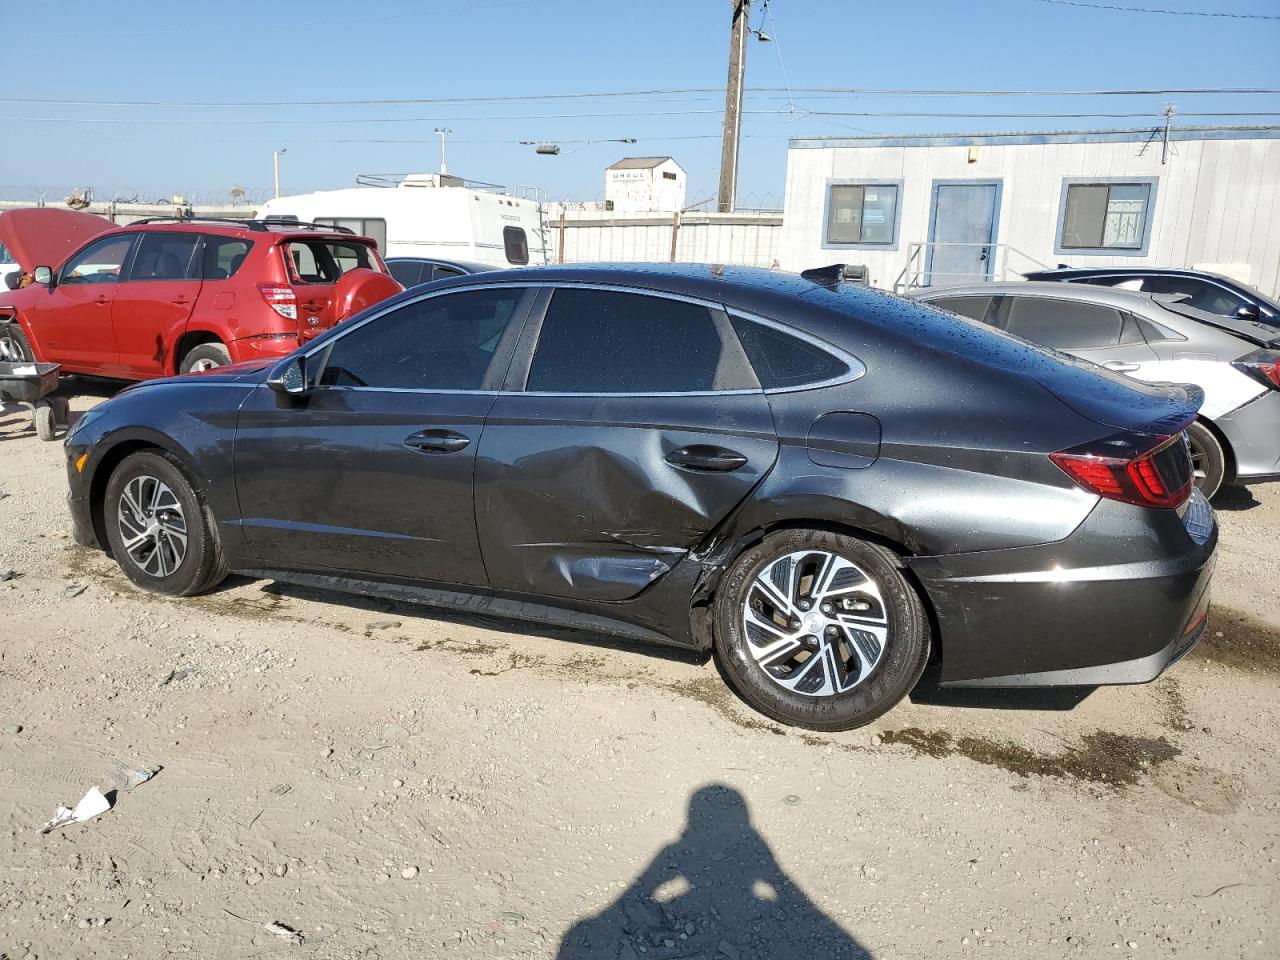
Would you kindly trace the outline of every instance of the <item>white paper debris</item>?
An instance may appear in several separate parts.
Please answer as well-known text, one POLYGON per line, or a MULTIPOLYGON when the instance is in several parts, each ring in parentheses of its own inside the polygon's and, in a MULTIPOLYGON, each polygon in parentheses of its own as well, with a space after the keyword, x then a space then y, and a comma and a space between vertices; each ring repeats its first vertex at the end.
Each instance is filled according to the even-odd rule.
POLYGON ((14 366, 11 371, 13 376, 34 376, 38 374, 38 371, 36 367, 32 365, 28 365, 26 366, 14 366))
POLYGON ((110 810, 111 804, 96 785, 90 789, 73 809, 62 806, 58 807, 53 818, 42 827, 39 833, 44 834, 63 826, 75 823, 82 823, 110 810))
POLYGON ((284 924, 273 921, 264 924, 264 929, 268 932, 282 939, 286 939, 292 943, 300 945, 303 940, 302 934, 298 931, 291 928, 284 924))

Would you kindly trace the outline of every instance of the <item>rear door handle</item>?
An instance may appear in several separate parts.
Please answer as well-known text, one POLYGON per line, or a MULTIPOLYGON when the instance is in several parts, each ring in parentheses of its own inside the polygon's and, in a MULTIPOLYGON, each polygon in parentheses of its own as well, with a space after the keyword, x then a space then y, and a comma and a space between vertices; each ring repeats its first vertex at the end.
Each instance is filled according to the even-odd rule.
POLYGON ((1119 361, 1106 361, 1101 365, 1112 371, 1126 373, 1136 371, 1140 369, 1140 364, 1136 363, 1119 361))
POLYGON ((107 305, 112 301, 104 295, 100 294, 94 301, 97 305, 107 305))
POLYGON ((665 457, 666 461, 676 467, 693 471, 718 472, 730 472, 747 464, 747 458, 734 451, 711 445, 695 444, 674 450, 665 457))
POLYGON ((448 430, 428 430, 412 434, 403 441, 404 445, 420 452, 438 454, 455 452, 461 450, 470 444, 470 437, 448 430))
POLYGON ((192 302, 184 296, 180 296, 172 302, 176 305, 183 306, 187 305, 192 302))

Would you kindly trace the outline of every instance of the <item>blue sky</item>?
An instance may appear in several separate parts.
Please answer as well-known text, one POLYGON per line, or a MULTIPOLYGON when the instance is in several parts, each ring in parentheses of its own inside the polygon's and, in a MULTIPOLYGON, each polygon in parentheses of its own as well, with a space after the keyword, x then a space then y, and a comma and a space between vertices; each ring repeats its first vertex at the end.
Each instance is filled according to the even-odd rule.
MULTIPOLYGON (((715 192, 723 93, 485 103, 305 106, 307 100, 532 96, 682 88, 724 88, 730 0, 428 0, 364 4, 319 0, 300 6, 233 0, 197 6, 158 0, 132 0, 108 18, 100 4, 71 0, 6 27, 6 66, 0 115, 10 147, 0 154, 0 197, 91 185, 100 200, 114 193, 152 199, 178 192, 207 202, 221 200, 233 184, 261 193, 271 186, 273 149, 288 148, 282 162, 284 192, 350 185, 357 173, 435 170, 439 158, 434 126, 450 127, 449 171, 483 181, 544 186, 552 198, 599 199, 605 166, 624 155, 672 155, 689 171, 690 201, 715 192), (277 107, 133 106, 16 102, 20 100, 279 101, 277 107), (541 157, 518 140, 561 141, 561 156, 541 157), (570 141, 636 137, 636 145, 570 141)), ((1125 13, 1037 0, 902 0, 890 4, 843 0, 770 0, 767 18, 756 0, 751 21, 776 40, 749 44, 747 85, 777 89, 748 99, 738 200, 745 206, 781 205, 787 136, 885 132, 1085 128, 1153 125, 1167 98, 1182 112, 1280 111, 1276 95, 968 98, 787 95, 786 88, 1094 90, 1103 88, 1280 87, 1280 20, 1125 13), (1142 119, 816 116, 814 112, 1138 113, 1142 119)), ((1279 15, 1277 0, 1108 0, 1121 5, 1279 15)), ((1185 123, 1277 122, 1247 118, 1185 119, 1185 123)))

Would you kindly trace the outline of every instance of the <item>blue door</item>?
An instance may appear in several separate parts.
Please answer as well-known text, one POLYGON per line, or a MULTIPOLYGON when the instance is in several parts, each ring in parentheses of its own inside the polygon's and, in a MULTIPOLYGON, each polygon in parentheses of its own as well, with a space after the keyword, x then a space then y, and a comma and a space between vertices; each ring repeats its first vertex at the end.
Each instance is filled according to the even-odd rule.
POLYGON ((936 183, 934 187, 932 217, 926 285, 941 285, 979 281, 991 278, 994 262, 998 202, 1000 186, 998 182, 970 182, 966 183, 936 183))

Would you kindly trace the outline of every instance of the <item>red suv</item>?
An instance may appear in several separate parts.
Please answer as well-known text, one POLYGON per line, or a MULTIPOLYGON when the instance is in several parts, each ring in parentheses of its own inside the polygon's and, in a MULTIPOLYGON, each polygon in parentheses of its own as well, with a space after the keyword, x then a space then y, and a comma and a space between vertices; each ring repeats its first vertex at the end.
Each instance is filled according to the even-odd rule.
POLYGON ((0 214, 0 242, 10 250, 24 273, 25 286, 0 292, 0 359, 23 359, 62 363, 64 371, 120 379, 141 380, 207 369, 229 363, 283 355, 352 314, 403 289, 389 274, 372 240, 335 227, 281 221, 170 219, 147 219, 119 228, 99 216, 56 209, 25 209, 0 214))

